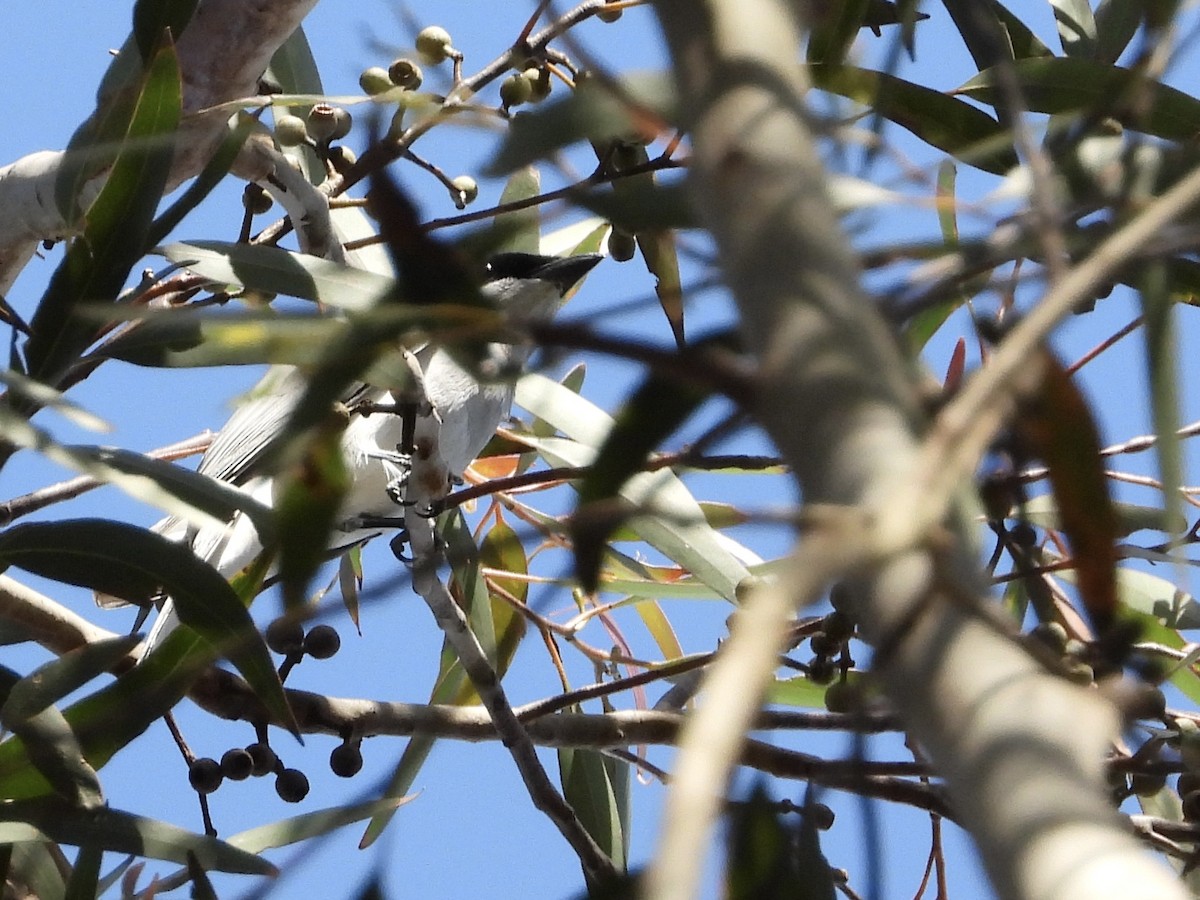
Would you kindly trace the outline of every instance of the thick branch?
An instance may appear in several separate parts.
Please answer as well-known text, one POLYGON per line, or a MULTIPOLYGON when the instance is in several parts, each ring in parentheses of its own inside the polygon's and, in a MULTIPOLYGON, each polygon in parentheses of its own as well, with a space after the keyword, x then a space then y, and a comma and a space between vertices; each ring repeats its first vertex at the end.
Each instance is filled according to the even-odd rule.
MULTIPOLYGON (((778 0, 657 0, 657 7, 673 56, 694 144, 692 164, 696 203, 716 241, 724 271, 740 308, 748 344, 760 361, 764 387, 758 415, 800 480, 806 500, 865 507, 873 521, 897 498, 911 496, 919 468, 916 392, 903 358, 859 283, 859 274, 824 189, 824 175, 805 116, 803 72, 795 60, 801 41, 790 3, 778 0)), ((878 662, 885 687, 914 736, 947 780, 954 805, 975 837, 999 894, 1015 898, 1182 897, 1180 885, 1144 854, 1105 799, 1101 768, 1106 747, 1117 735, 1117 715, 1095 695, 1046 674, 1026 653, 968 609, 981 592, 970 527, 963 516, 954 547, 944 556, 910 550, 870 573, 860 570, 853 586, 865 636, 888 649, 878 662)), ((666 833, 646 893, 653 898, 693 897, 700 869, 695 852, 718 808, 710 799, 724 788, 724 779, 692 802, 674 791, 668 801, 666 833)), ((754 667, 753 654, 773 654, 771 628, 761 627, 758 643, 725 672, 730 679, 754 667)), ((758 705, 762 678, 742 685, 742 703, 758 705)), ((709 751, 687 734, 680 755, 709 751)), ((772 609, 779 629, 788 610, 777 602, 772 609)), ((707 727, 698 722, 689 732, 713 739, 707 727)), ((878 560, 868 540, 861 561, 878 560)), ((728 707, 712 714, 737 721, 728 707)), ((761 599, 778 599, 773 589, 759 592, 761 599)))

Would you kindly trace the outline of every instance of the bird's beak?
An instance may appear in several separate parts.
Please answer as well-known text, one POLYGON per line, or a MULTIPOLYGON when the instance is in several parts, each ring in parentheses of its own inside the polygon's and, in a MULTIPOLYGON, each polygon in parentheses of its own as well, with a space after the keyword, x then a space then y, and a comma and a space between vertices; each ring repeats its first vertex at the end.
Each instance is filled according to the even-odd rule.
POLYGON ((558 288, 561 294, 565 294, 580 281, 604 258, 596 254, 581 254, 576 256, 552 258, 532 273, 532 277, 552 283, 558 288))

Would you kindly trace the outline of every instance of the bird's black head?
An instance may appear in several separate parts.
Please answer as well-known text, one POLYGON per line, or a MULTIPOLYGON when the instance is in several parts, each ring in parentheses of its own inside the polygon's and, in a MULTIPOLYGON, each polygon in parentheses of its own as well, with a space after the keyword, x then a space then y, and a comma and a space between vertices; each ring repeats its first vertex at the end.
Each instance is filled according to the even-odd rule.
POLYGON ((556 286, 561 294, 565 293, 585 276, 603 257, 595 254, 583 254, 567 257, 559 257, 517 252, 507 252, 495 255, 488 262, 486 270, 486 280, 493 281, 509 278, 521 280, 539 280, 548 282, 556 286))

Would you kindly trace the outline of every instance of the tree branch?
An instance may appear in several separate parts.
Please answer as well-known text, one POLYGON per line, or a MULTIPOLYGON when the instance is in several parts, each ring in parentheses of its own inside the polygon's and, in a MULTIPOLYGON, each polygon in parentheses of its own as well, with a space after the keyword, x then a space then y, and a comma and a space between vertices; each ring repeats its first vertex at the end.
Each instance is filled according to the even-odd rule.
MULTIPOLYGON (((873 304, 860 287, 859 273, 824 188, 825 177, 802 104, 806 86, 795 52, 802 43, 792 4, 776 0, 659 0, 655 4, 672 52, 693 143, 694 200, 716 242, 724 273, 740 308, 748 345, 761 364, 762 390, 756 413, 799 478, 806 500, 863 507, 868 522, 887 520, 862 546, 851 590, 864 636, 889 650, 877 661, 883 686, 918 742, 948 783, 953 805, 974 836, 999 895, 1014 898, 1183 897, 1181 886, 1138 845, 1107 801, 1102 777, 1105 749, 1118 735, 1119 717, 1098 695, 1048 675, 1031 657, 969 608, 983 592, 974 551, 974 528, 965 509, 955 511, 953 544, 938 552, 913 548, 943 516, 939 511, 914 524, 911 508, 896 501, 930 489, 920 464, 918 396, 906 363, 873 304)), ((837 574, 827 562, 823 570, 793 573, 803 581, 752 592, 721 655, 738 658, 709 671, 707 697, 683 736, 680 769, 688 755, 724 757, 710 761, 708 793, 687 795, 678 781, 672 786, 660 851, 648 875, 646 896, 660 900, 695 896, 701 869, 695 850, 705 846, 717 808, 712 801, 728 778, 730 735, 717 739, 719 716, 731 732, 750 719, 745 710, 710 709, 718 692, 756 709, 775 643, 791 608, 781 597, 811 598, 817 577, 837 574), (744 623, 758 623, 757 634, 740 638, 744 623)), ((842 564, 857 561, 843 549, 842 564)), ((1056 289, 1068 290, 1070 275, 1056 289)))

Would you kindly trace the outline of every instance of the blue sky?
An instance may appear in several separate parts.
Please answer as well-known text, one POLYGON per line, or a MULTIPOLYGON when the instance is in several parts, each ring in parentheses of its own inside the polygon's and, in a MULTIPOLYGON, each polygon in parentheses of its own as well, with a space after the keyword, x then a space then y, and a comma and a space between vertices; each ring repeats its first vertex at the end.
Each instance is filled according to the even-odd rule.
MULTIPOLYGON (((274 855, 282 864, 301 863, 274 889, 277 897, 346 896, 375 866, 384 869, 391 897, 567 897, 580 886, 578 868, 554 829, 530 805, 506 752, 500 746, 441 743, 417 780, 420 796, 400 812, 380 846, 364 853, 354 849, 362 829, 352 826, 319 847, 274 855)), ((12 37, 2 64, 13 126, 0 133, 0 163, 38 149, 60 149, 92 107, 95 85, 128 30, 129 4, 45 2, 16 5, 5 13, 12 37)), ((402 583, 366 610, 361 639, 336 612, 329 618, 343 634, 343 652, 333 661, 301 664, 288 685, 338 695, 419 702, 427 697, 441 643, 424 605, 402 583)), ((106 366, 71 396, 116 426, 103 441, 136 449, 152 449, 222 424, 233 398, 256 380, 256 371, 147 371, 116 364, 106 366)), ((357 790, 364 797, 389 774, 403 747, 400 741, 373 738, 364 745, 366 768, 352 783, 333 778, 324 762, 335 741, 312 736, 304 749, 274 738, 287 763, 303 768, 314 785, 308 799, 294 808, 279 801, 267 779, 224 786, 211 800, 221 834, 341 801, 357 790)), ((392 6, 383 0, 324 0, 305 26, 330 94, 357 93, 357 73, 367 65, 384 65, 409 39, 392 6)), ((197 806, 165 727, 156 726, 102 771, 103 783, 113 805, 199 829, 197 806)), ((637 264, 604 263, 576 298, 567 314, 591 319, 610 332, 669 343, 669 331, 651 302, 630 309, 627 300, 650 296, 651 280, 637 264)), ((467 71, 499 55, 531 3, 482 4, 461 2, 411 4, 416 22, 446 26, 467 56, 467 71)), ((1109 441, 1148 431, 1137 336, 1087 369, 1088 390, 1102 402, 1119 389, 1131 402, 1103 404, 1103 428, 1109 441)), ((880 807, 873 810, 884 837, 882 898, 913 896, 928 849, 927 818, 880 807)), ((612 27, 590 22, 577 34, 591 52, 619 70, 661 68, 664 52, 649 9, 636 9, 612 27)), ((918 39, 926 56, 901 74, 948 89, 969 78, 971 62, 938 6, 918 39)), ((867 873, 863 808, 851 798, 828 799, 840 816, 824 847, 833 865, 850 869, 855 887, 865 891, 867 873)), ((452 173, 478 173, 492 146, 490 138, 456 131, 421 142, 417 149, 452 173)), ((1057 345, 1071 359, 1137 312, 1134 300, 1118 291, 1099 314, 1068 323, 1057 345)), ((173 236, 233 239, 240 219, 239 185, 226 186, 173 236)), ((253 739, 249 727, 217 723, 184 703, 180 723, 197 754, 214 756, 253 739)), ((686 651, 706 650, 730 609, 721 603, 667 605, 686 651)), ((856 217, 877 240, 936 236, 937 218, 927 205, 856 217)), ((554 692, 553 671, 531 640, 506 681, 515 702, 530 701, 554 692)), ((159 514, 107 488, 47 514, 103 515, 149 525, 159 514)), ((780 507, 792 498, 715 478, 689 479, 695 494, 759 509, 780 507)), ((969 847, 951 827, 946 841, 955 898, 989 897, 969 847)), ((634 785, 634 864, 651 852, 662 792, 660 787, 634 785)), ((0 488, 6 498, 67 476, 28 454, 21 454, 6 468, 0 488)), ((590 359, 586 395, 611 410, 634 374, 605 360, 590 359)), ((58 250, 31 264, 8 299, 28 313, 61 255, 58 250)), ((688 330, 695 335, 730 319, 731 307, 719 291, 692 298, 688 330)), ((398 171, 431 216, 453 213, 446 194, 426 175, 406 166, 398 171)), ((109 629, 126 629, 128 616, 97 612, 83 593, 52 587, 50 593, 109 629)), ((788 545, 785 533, 757 526, 737 536, 763 556, 777 555, 788 545)), ((846 737, 804 738, 798 745, 807 752, 835 755, 851 751, 846 737)), ((1012 3, 1019 15, 1032 10, 1042 38, 1053 45, 1053 22, 1048 4, 1012 3)), ((939 156, 892 130, 918 167, 930 174, 939 156)), ((959 186, 964 197, 980 198, 996 181, 963 170, 959 186)), ((952 340, 933 343, 927 360, 933 373, 944 372, 952 340)), ((97 441, 51 416, 39 418, 64 440, 97 441)), ((868 749, 883 758, 904 758, 896 740, 876 739, 868 749)), ((368 573, 386 582, 390 558, 379 552, 368 559, 368 573)), ((34 665, 44 657, 5 650, 9 665, 34 665)), ((861 51, 875 56, 890 38, 863 36, 861 51)), ((544 612, 564 608, 566 598, 534 594, 544 612)), ((479 205, 496 200, 501 184, 484 182, 479 205)), ((250 884, 225 879, 221 896, 235 896, 250 884)), ((703 276, 702 264, 689 260, 684 281, 703 276)), ((576 661, 571 674, 578 685, 592 678, 576 661)), ((1186 61, 1172 76, 1183 83, 1195 69, 1186 61)), ((984 225, 964 218, 964 233, 984 225)), ((690 237, 702 260, 707 245, 690 237)), ((1146 470, 1152 459, 1129 462, 1146 470)), ((582 172, 588 158, 575 156, 582 172)))

